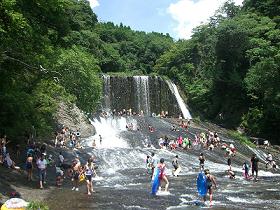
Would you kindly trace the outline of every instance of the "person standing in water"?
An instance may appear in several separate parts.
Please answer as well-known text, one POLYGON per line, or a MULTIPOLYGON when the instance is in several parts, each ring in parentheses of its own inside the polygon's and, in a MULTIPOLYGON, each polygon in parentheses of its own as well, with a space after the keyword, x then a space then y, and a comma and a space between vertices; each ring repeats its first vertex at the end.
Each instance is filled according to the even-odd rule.
POLYGON ((252 158, 251 159, 252 176, 254 177, 254 173, 255 173, 255 177, 254 180, 257 181, 258 179, 257 180, 258 176, 258 168, 259 158, 255 155, 257 154, 253 154, 252 158))
POLYGON ((176 170, 180 167, 178 161, 178 156, 177 154, 173 160, 172 159, 172 164, 174 168, 174 171, 173 169, 172 173, 174 177, 175 175, 176 170))
POLYGON ((79 180, 79 178, 81 174, 81 164, 79 159, 78 158, 77 156, 73 161, 72 168, 73 172, 72 179, 73 183, 73 187, 72 190, 80 191, 79 190, 78 186, 79 180))
POLYGON ((94 168, 93 159, 91 158, 89 158, 87 163, 86 164, 84 168, 85 168, 84 173, 86 177, 87 189, 87 194, 90 195, 94 192, 93 189, 93 181, 92 179, 94 174, 96 177, 96 173, 94 168))
POLYGON ((152 165, 153 167, 152 162, 152 158, 148 155, 147 154, 146 162, 147 174, 150 175, 151 178, 153 174, 153 170, 151 169, 153 169, 152 165))
POLYGON ((231 169, 231 161, 232 163, 231 159, 231 155, 229 153, 227 161, 228 168, 228 171, 232 170, 231 169))
POLYGON ((155 157, 155 153, 153 152, 152 152, 150 157, 150 161, 152 172, 152 176, 154 174, 154 170, 156 166, 156 161, 154 155, 155 157))
POLYGON ((28 154, 28 156, 26 160, 26 168, 28 175, 28 181, 32 181, 32 177, 33 165, 33 158, 31 154, 28 154))
POLYGON ((166 175, 166 166, 164 162, 164 158, 162 158, 160 159, 160 163, 158 163, 157 167, 158 167, 160 171, 159 176, 160 181, 160 185, 162 185, 162 182, 165 182, 165 192, 169 191, 168 190, 169 182, 166 175))
POLYGON ((37 161, 36 163, 39 171, 39 177, 40 189, 43 189, 43 184, 47 183, 46 182, 46 175, 47 161, 46 161, 44 153, 42 154, 41 155, 41 156, 37 161))
MULTIPOLYGON (((209 170, 207 169, 205 170, 204 171, 207 181, 206 180, 207 188, 208 192, 210 196, 210 205, 212 205, 213 195, 213 183, 214 185, 215 190, 217 187, 216 178, 212 175, 211 175, 209 170)), ((203 198, 204 202, 206 201, 206 194, 203 198)))
POLYGON ((243 165, 243 167, 242 167, 244 171, 244 173, 245 179, 249 179, 249 164, 246 163, 248 162, 244 162, 243 165))
POLYGON ((102 137, 99 133, 100 146, 102 143, 102 137))
POLYGON ((200 171, 204 170, 204 167, 205 157, 203 153, 200 153, 199 159, 200 163, 200 171))

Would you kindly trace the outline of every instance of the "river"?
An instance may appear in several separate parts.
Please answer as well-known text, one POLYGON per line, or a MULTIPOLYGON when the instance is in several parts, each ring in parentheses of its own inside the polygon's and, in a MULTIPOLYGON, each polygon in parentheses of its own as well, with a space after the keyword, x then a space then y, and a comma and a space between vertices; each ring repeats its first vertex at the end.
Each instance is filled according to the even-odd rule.
MULTIPOLYGON (((203 150, 202 148, 196 147, 188 151, 180 150, 172 151, 159 149, 158 143, 157 139, 166 134, 171 138, 175 138, 182 130, 174 132, 171 131, 172 124, 170 120, 161 119, 149 117, 117 117, 113 118, 102 118, 91 121, 97 130, 97 135, 93 137, 83 140, 84 149, 76 152, 84 163, 89 155, 94 155, 97 159, 99 167, 97 172, 99 177, 94 180, 94 189, 96 192, 91 196, 86 195, 85 182, 78 192, 71 191, 71 186, 56 191, 48 200, 51 209, 66 209, 70 210, 81 209, 191 209, 210 208, 208 201, 204 207, 196 205, 200 199, 197 194, 196 185, 196 179, 199 169, 198 156, 200 152, 204 152, 206 157, 206 161, 205 165, 217 179, 218 187, 214 192, 213 203, 212 209, 279 209, 280 203, 280 194, 279 190, 280 178, 280 174, 263 170, 263 163, 259 175, 259 180, 256 182, 252 180, 245 180, 242 175, 242 164, 245 160, 249 161, 253 150, 259 154, 264 154, 261 151, 234 143, 240 149, 237 155, 233 160, 233 169, 236 173, 236 179, 229 179, 225 172, 227 170, 226 159, 222 150, 217 148, 213 151, 203 150), (157 160, 162 157, 166 160, 168 177, 170 182, 169 195, 152 196, 150 193, 151 189, 151 181, 149 177, 146 173, 145 162, 145 157, 153 152, 155 152, 157 160), (172 168, 171 161, 177 153, 182 169, 179 177, 172 177, 171 172, 172 168), (133 130, 127 131, 124 125, 133 123, 133 130), (147 128, 149 124, 155 128, 155 132, 149 132, 147 128), (94 149, 91 147, 93 139, 96 139, 97 147, 94 149), (102 143, 99 142, 99 133, 102 137, 102 143), (152 147, 146 147, 147 143, 151 143, 152 147), (140 127, 140 131, 137 131, 136 127, 140 127)), ((190 128, 189 138, 193 138, 193 134, 201 130, 197 128, 190 128)), ((231 139, 221 136, 222 140, 227 141, 232 141, 231 139)))

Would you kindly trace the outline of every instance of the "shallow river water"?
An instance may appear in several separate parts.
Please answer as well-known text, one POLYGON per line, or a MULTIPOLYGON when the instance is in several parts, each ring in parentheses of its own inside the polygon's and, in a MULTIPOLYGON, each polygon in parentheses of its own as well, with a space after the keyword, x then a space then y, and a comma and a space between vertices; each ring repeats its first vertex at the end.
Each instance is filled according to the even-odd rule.
MULTIPOLYGON (((198 209, 202 208, 221 209, 280 209, 280 174, 262 170, 260 172, 259 180, 256 182, 252 180, 245 180, 242 175, 242 161, 249 160, 252 150, 239 145, 243 153, 236 156, 233 162, 233 169, 236 173, 236 179, 229 179, 225 172, 227 170, 226 159, 223 155, 223 151, 204 151, 200 148, 195 148, 189 151, 178 150, 172 151, 158 149, 156 138, 166 133, 174 137, 178 134, 170 132, 171 124, 167 121, 150 118, 142 119, 130 119, 129 122, 137 123, 144 127, 149 124, 156 127, 156 132, 151 134, 143 129, 142 131, 126 131, 125 128, 128 119, 122 118, 117 119, 103 119, 93 122, 97 131, 97 136, 84 140, 83 145, 88 148, 76 152, 84 162, 89 155, 94 155, 97 159, 99 167, 97 172, 99 177, 95 178, 94 185, 95 193, 89 197, 86 193, 85 183, 82 183, 79 192, 71 191, 71 185, 66 183, 66 187, 56 191, 49 197, 48 202, 51 210, 66 209, 68 210, 85 209, 198 209), (152 196, 150 193, 151 189, 151 182, 150 177, 146 174, 145 161, 146 156, 150 154, 155 151, 157 160, 162 157, 166 160, 168 177, 170 182, 169 194, 165 195, 152 196), (198 160, 198 153, 204 152, 207 160, 205 165, 217 179, 218 187, 214 192, 212 207, 207 200, 204 206, 197 194, 196 183, 196 178, 199 171, 198 160), (182 170, 178 177, 172 177, 171 172, 172 168, 171 161, 176 154, 178 155, 182 170), (96 139, 97 148, 93 149, 91 146, 93 139, 96 139), (144 146, 148 140, 153 146, 148 148, 144 146), (102 136, 102 142, 100 145, 98 137, 100 133, 102 136)), ((191 133, 195 133, 197 130, 191 128, 191 133)))

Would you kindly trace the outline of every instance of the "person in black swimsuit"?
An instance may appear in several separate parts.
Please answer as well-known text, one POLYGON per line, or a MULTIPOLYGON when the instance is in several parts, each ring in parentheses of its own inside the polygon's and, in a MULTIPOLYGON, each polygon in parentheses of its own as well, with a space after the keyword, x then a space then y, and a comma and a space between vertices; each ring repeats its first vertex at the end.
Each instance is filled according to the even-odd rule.
MULTIPOLYGON (((213 197, 213 183, 214 185, 215 190, 217 187, 216 178, 212 175, 211 175, 209 170, 207 169, 205 170, 204 171, 204 172, 206 176, 207 180, 206 184, 207 182, 207 187, 210 197, 210 205, 211 205, 213 197)), ((206 195, 203 198, 205 203, 206 200, 206 195)))
POLYGON ((258 177, 258 168, 259 158, 255 155, 257 154, 253 154, 252 158, 251 159, 252 172, 252 176, 254 176, 254 171, 255 173, 255 179, 254 177, 255 181, 256 181, 258 177))
POLYGON ((199 159, 200 163, 200 169, 201 171, 204 170, 204 166, 205 158, 203 153, 200 153, 199 159))

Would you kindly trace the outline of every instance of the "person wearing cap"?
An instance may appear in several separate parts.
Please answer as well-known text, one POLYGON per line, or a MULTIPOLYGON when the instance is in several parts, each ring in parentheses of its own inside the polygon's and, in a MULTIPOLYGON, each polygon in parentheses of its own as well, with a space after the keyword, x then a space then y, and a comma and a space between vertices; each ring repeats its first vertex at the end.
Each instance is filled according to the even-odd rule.
POLYGON ((160 161, 157 166, 160 170, 159 177, 160 181, 160 185, 162 185, 162 182, 165 182, 165 192, 169 191, 168 190, 169 182, 166 175, 166 166, 164 162, 164 158, 161 158, 160 161))
MULTIPOLYGON (((216 179, 213 175, 211 175, 209 170, 207 169, 205 170, 204 171, 207 181, 206 180, 207 188, 207 189, 209 193, 210 197, 210 205, 211 205, 213 197, 213 183, 216 190, 217 186, 216 179)), ((203 198, 204 202, 206 201, 206 194, 203 198)))

